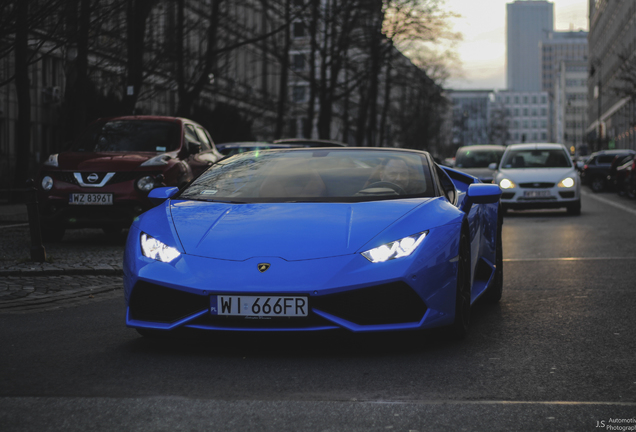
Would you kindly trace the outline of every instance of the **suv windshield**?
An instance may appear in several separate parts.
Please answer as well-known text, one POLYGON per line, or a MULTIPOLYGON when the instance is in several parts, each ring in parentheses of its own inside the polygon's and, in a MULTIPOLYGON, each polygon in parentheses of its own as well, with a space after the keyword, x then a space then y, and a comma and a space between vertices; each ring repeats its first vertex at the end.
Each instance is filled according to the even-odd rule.
POLYGON ((481 149, 461 148, 457 150, 455 165, 458 168, 487 168, 492 163, 499 163, 505 149, 498 150, 492 149, 481 149))
POLYGON ((506 169, 527 168, 568 168, 572 166, 568 155, 563 150, 557 149, 520 149, 507 152, 502 163, 502 167, 506 169))
POLYGON ((172 151, 178 149, 180 142, 181 129, 179 123, 149 120, 120 120, 94 124, 90 126, 81 138, 72 145, 71 150, 75 151, 96 152, 153 152, 160 153, 172 151))
POLYGON ((243 153, 223 160, 211 167, 186 189, 181 193, 179 198, 186 199, 231 202, 280 202, 303 201, 332 202, 351 202, 436 196, 426 157, 417 153, 370 150, 310 149, 294 150, 274 150, 243 153))

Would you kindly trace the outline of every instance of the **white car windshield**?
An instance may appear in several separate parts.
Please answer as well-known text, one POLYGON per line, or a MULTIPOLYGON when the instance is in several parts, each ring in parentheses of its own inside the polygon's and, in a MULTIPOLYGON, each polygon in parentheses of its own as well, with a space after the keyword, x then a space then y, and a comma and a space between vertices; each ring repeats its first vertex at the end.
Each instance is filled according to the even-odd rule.
POLYGON ((180 194, 178 198, 198 200, 247 203, 252 202, 353 202, 435 196, 435 188, 432 182, 428 160, 423 153, 404 151, 388 151, 357 149, 295 149, 291 150, 272 150, 242 153, 223 160, 211 167, 180 194))
POLYGON ((562 149, 520 149, 518 150, 510 150, 505 154, 501 164, 501 168, 508 169, 537 168, 568 168, 572 166, 569 156, 562 149))

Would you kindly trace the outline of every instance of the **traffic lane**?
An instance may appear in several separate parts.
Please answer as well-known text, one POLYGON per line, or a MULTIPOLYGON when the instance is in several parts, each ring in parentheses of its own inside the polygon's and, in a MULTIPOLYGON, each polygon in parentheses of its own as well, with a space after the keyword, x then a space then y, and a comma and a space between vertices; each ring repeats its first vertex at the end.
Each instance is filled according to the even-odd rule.
POLYGON ((510 211, 504 219, 503 232, 503 242, 504 258, 516 259, 521 258, 584 257, 636 257, 636 232, 633 228, 636 221, 633 202, 624 200, 617 196, 599 194, 582 194, 582 212, 580 216, 570 216, 563 210, 510 211), (609 206, 608 201, 614 204, 609 206))
MULTIPOLYGON (((338 431, 361 432, 394 430, 401 431, 510 431, 514 430, 531 431, 598 431, 612 419, 633 419, 634 405, 512 403, 500 402, 438 402, 434 401, 398 403, 335 401, 261 401, 246 400, 228 401, 175 397, 163 397, 114 399, 107 398, 0 398, 0 419, 4 431, 59 431, 70 432, 128 430, 139 431, 213 430, 288 431, 338 431)), ((633 423, 615 423, 624 427, 633 423)))
POLYGON ((0 396, 89 396, 132 397, 166 395, 220 399, 289 400, 355 400, 380 401, 447 400, 568 401, 605 402, 636 401, 636 377, 633 366, 636 341, 633 319, 635 269, 610 260, 606 261, 506 262, 504 298, 499 305, 478 304, 474 309, 471 333, 466 341, 453 342, 440 332, 363 335, 337 334, 251 335, 239 333, 217 334, 204 338, 156 340, 141 339, 134 330, 125 328, 123 299, 111 300, 70 309, 26 315, 0 315, 0 345, 8 348, 0 359, 0 396))

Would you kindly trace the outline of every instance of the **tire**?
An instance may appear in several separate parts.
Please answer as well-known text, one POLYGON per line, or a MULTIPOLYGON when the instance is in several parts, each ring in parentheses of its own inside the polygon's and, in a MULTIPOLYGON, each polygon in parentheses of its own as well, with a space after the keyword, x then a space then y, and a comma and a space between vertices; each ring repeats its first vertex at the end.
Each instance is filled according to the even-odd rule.
POLYGON ((597 193, 603 191, 605 188, 605 179, 601 176, 595 176, 592 180, 590 186, 593 192, 597 193))
POLYGON ((43 242, 50 243, 57 243, 61 242, 64 236, 65 232, 65 228, 63 227, 52 226, 42 225, 41 228, 41 233, 43 242))
POLYGON ((636 197, 636 182, 634 181, 628 181, 625 188, 626 196, 631 199, 635 199, 636 197))
POLYGON ((484 294, 484 299, 491 304, 496 304, 501 300, 503 291, 503 258, 502 235, 502 225, 503 221, 501 217, 498 223, 497 233, 496 248, 495 271, 493 283, 484 294))
POLYGON ((581 213, 581 204, 580 200, 579 200, 574 203, 568 205, 567 208, 567 213, 570 215, 580 215, 581 213))
POLYGON ((453 339, 460 340, 465 339, 467 335, 469 326, 470 318, 470 247, 468 237, 463 229, 460 237, 459 254, 458 263, 455 314, 455 321, 450 327, 450 332, 453 339))

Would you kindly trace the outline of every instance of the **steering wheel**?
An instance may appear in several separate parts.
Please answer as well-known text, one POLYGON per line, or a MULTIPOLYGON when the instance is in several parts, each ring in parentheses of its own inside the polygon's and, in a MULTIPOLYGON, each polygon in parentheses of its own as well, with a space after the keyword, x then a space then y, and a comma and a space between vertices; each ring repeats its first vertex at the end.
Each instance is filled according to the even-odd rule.
POLYGON ((376 188, 389 188, 391 189, 400 195, 406 195, 406 191, 400 186, 394 183, 386 181, 378 181, 367 186, 365 189, 376 188))

